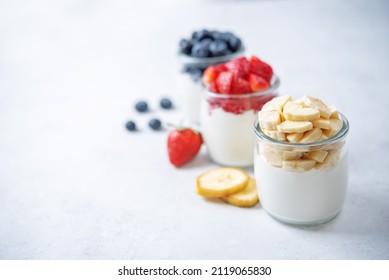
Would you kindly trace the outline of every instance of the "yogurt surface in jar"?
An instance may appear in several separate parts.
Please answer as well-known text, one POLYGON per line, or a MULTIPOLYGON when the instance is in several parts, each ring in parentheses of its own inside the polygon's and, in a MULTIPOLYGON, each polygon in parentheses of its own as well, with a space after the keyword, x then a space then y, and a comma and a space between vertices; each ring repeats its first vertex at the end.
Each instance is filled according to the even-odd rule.
POLYGON ((258 191, 263 208, 273 217, 283 222, 300 225, 312 225, 327 222, 336 216, 341 210, 345 200, 348 181, 348 152, 345 140, 349 129, 348 121, 342 114, 338 113, 334 106, 328 106, 319 99, 311 97, 304 97, 299 100, 292 101, 289 96, 281 96, 265 104, 258 116, 258 120, 255 124, 254 128, 257 138, 255 153, 255 175, 258 191))

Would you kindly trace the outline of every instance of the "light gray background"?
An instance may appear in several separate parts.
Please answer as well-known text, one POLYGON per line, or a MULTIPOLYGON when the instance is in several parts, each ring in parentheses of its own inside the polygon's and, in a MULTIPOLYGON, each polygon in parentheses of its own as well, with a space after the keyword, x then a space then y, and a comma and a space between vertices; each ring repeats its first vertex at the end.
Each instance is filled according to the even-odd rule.
POLYGON ((389 80, 389 4, 385 1, 320 0, 214 1, 86 1, 0 1, 0 259, 389 259, 389 166, 388 162, 389 80), (283 225, 270 218, 260 206, 250 209, 240 209, 222 203, 208 202, 195 194, 196 176, 214 166, 207 158, 205 148, 193 162, 178 170, 168 163, 166 148, 167 131, 154 133, 147 129, 147 121, 154 116, 177 123, 181 111, 163 112, 157 110, 145 115, 137 115, 132 108, 134 101, 141 98, 147 99, 155 110, 159 98, 164 95, 172 96, 178 102, 178 94, 174 89, 178 69, 176 53, 178 40, 195 29, 205 27, 234 31, 242 37, 250 54, 256 54, 272 64, 282 81, 281 93, 299 97, 305 94, 319 96, 329 103, 334 103, 349 118, 351 129, 348 139, 350 146, 350 185, 344 209, 336 219, 326 225, 310 228, 299 228, 283 225), (133 117, 143 130, 132 135, 124 130, 124 122, 133 117))

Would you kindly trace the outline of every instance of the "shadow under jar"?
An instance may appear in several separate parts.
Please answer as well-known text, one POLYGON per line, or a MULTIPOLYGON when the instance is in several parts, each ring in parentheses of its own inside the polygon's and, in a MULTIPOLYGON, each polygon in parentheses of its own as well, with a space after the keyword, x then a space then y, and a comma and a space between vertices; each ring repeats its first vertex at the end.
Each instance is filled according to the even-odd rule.
POLYGON ((315 225, 327 222, 334 218, 341 210, 345 200, 348 181, 348 151, 346 139, 349 129, 349 123, 345 116, 341 114, 342 128, 335 136, 323 141, 305 144, 284 142, 276 140, 264 134, 256 120, 254 124, 254 130, 257 138, 254 156, 255 177, 262 207, 274 218, 282 222, 297 225, 315 225), (319 161, 304 159, 312 156, 314 152, 319 161))
POLYGON ((253 154, 255 141, 255 137, 252 132, 252 124, 263 105, 275 97, 280 84, 279 78, 273 74, 269 88, 265 90, 253 93, 241 94, 225 94, 215 93, 205 90, 202 98, 200 119, 202 135, 210 157, 213 161, 221 165, 227 166, 244 167, 253 166, 253 154))

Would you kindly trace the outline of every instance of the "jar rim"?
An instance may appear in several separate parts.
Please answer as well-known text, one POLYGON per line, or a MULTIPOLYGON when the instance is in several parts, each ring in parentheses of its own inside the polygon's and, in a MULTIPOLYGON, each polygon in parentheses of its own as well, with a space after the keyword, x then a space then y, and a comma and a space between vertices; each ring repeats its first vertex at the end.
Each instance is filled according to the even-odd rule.
POLYGON ((334 143, 345 138, 348 133, 349 129, 349 123, 347 119, 343 114, 339 112, 340 118, 342 122, 342 127, 338 132, 338 133, 328 139, 316 142, 308 143, 295 143, 280 141, 272 138, 265 134, 260 127, 258 117, 255 119, 254 124, 254 131, 257 137, 257 139, 260 139, 268 143, 279 146, 300 147, 312 147, 325 145, 334 143))
POLYGON ((264 90, 259 91, 252 93, 236 94, 232 94, 216 93, 209 91, 207 87, 204 84, 205 89, 205 93, 206 97, 216 98, 225 99, 234 99, 249 98, 263 96, 267 95, 271 93, 272 93, 279 88, 281 82, 280 81, 279 77, 275 74, 274 73, 271 79, 270 87, 264 90))

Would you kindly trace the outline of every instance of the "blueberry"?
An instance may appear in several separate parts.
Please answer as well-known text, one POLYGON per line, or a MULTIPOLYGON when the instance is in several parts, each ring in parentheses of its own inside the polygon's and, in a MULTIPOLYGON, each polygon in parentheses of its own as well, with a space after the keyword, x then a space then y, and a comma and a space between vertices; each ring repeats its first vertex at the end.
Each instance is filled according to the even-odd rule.
POLYGON ((192 34, 192 38, 199 41, 206 39, 206 38, 213 39, 213 37, 212 32, 209 31, 205 29, 202 29, 204 30, 193 32, 192 34))
POLYGON ((214 41, 208 38, 207 38, 202 40, 198 43, 200 44, 205 48, 209 49, 210 44, 214 41))
POLYGON ((172 103, 170 99, 166 98, 162 98, 160 101, 160 106, 164 109, 171 109, 172 107, 172 103))
POLYGON ((235 37, 231 37, 228 42, 229 49, 233 52, 236 52, 241 46, 241 40, 238 38, 234 36, 235 37))
POLYGON ((151 129, 155 130, 159 130, 161 127, 161 121, 158 119, 151 119, 148 124, 151 129))
POLYGON ((191 56, 199 58, 208 57, 210 54, 210 52, 206 45, 201 44, 201 42, 197 43, 195 43, 192 48, 191 52, 191 56))
POLYGON ((127 130, 131 131, 135 131, 137 130, 135 122, 131 121, 128 121, 125 126, 127 130))
POLYGON ((139 112, 146 112, 148 110, 148 106, 147 102, 143 101, 140 101, 135 104, 135 109, 139 112))
POLYGON ((193 45, 191 40, 182 39, 179 44, 180 45, 180 49, 181 53, 183 53, 189 55, 191 51, 192 47, 192 45, 193 45))
POLYGON ((215 31, 213 34, 213 36, 215 39, 215 40, 217 39, 225 41, 227 43, 229 42, 230 38, 235 37, 235 35, 230 32, 219 32, 215 31))
POLYGON ((204 70, 199 68, 195 68, 197 69, 193 69, 190 73, 191 77, 194 82, 197 82, 201 80, 202 78, 202 77, 204 70))
POLYGON ((214 41, 209 45, 209 49, 213 57, 214 56, 222 56, 227 54, 228 48, 227 44, 225 41, 218 39, 214 41))

